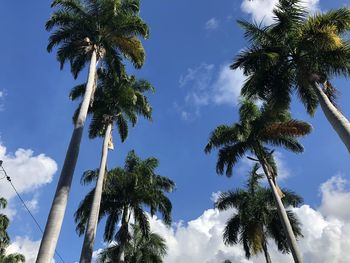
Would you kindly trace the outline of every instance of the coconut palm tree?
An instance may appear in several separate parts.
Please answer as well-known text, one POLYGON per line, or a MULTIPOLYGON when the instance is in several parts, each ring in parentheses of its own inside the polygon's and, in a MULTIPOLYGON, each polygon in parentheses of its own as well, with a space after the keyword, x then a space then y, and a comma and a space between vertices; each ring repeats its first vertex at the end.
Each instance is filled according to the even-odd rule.
MULTIPOLYGON (((146 236, 143 234, 138 225, 132 224, 132 232, 130 240, 125 247, 125 263, 162 263, 163 259, 167 252, 167 248, 165 240, 161 236, 156 233, 151 232, 146 236)), ((120 249, 120 245, 116 244, 105 249, 99 254, 98 261, 100 263, 107 263, 116 262, 118 254, 120 249)))
POLYGON ((330 81, 333 76, 350 76, 350 42, 345 38, 350 29, 350 11, 347 7, 313 15, 309 17, 304 8, 300 6, 301 0, 280 0, 278 6, 274 11, 275 23, 269 26, 263 26, 250 23, 246 21, 238 21, 245 31, 245 35, 249 42, 249 47, 240 53, 231 66, 232 69, 242 68, 247 78, 241 93, 248 98, 259 98, 273 104, 277 107, 288 107, 294 90, 309 114, 313 115, 319 103, 325 115, 350 152, 350 123, 337 107, 336 100, 337 91, 330 81))
MULTIPOLYGON (((24 255, 18 253, 8 254, 6 252, 7 247, 10 245, 10 238, 7 232, 7 229, 9 225, 10 221, 6 215, 2 214, 0 214, 0 263, 14 263, 25 262, 25 258, 24 255)), ((0 208, 3 209, 7 207, 7 200, 3 198, 0 198, 0 208)))
POLYGON ((85 92, 78 115, 75 122, 73 132, 67 152, 54 198, 48 218, 36 262, 43 263, 50 262, 53 257, 62 224, 75 167, 79 153, 79 149, 88 108, 94 93, 94 87, 97 65, 107 65, 115 71, 122 71, 122 57, 129 59, 137 68, 141 67, 144 61, 145 54, 141 41, 137 38, 140 36, 144 38, 148 37, 148 27, 139 16, 139 0, 118 0, 54 0, 51 6, 57 8, 46 23, 46 29, 53 32, 50 37, 47 49, 50 53, 58 45, 57 57, 62 69, 66 61, 70 62, 72 74, 76 78, 83 68, 89 63, 88 75, 85 92))
MULTIPOLYGON (((91 209, 81 254, 80 262, 83 263, 91 262, 95 237, 103 185, 107 162, 108 150, 112 141, 112 129, 114 125, 117 127, 122 143, 127 137, 128 133, 128 120, 133 126, 136 124, 138 115, 141 115, 147 119, 151 119, 152 109, 148 102, 147 97, 142 93, 154 90, 150 83, 144 80, 138 80, 133 76, 125 76, 119 77, 113 72, 104 70, 100 70, 98 80, 98 82, 93 105, 90 110, 93 115, 91 125, 90 123, 89 138, 95 138, 100 136, 104 137, 102 148, 101 160, 91 209)), ((79 85, 72 90, 71 95, 71 99, 76 99, 84 93, 83 89, 86 85, 79 85)))
MULTIPOLYGON (((127 156, 125 163, 124 168, 116 168, 107 172, 104 183, 99 215, 99 220, 107 216, 104 234, 104 240, 110 242, 114 240, 118 242, 120 248, 117 262, 125 263, 125 247, 130 239, 129 225, 131 216, 132 216, 144 235, 148 236, 150 229, 148 218, 144 209, 148 206, 151 216, 159 211, 166 225, 171 225, 171 212, 172 206, 170 201, 165 194, 172 191, 175 185, 174 182, 167 178, 156 174, 155 171, 159 164, 158 160, 152 157, 144 160, 140 159, 134 151, 130 151, 127 156), (119 222, 121 224, 117 232, 116 229, 119 222)), ((83 234, 86 228, 95 188, 86 195, 80 204, 78 209, 75 214, 75 220, 77 224, 77 231, 79 235, 83 234)), ((85 184, 95 180, 98 176, 98 170, 88 171, 83 174, 82 181, 85 184)))
POLYGON ((251 101, 243 101, 239 111, 240 121, 230 126, 222 125, 216 128, 212 133, 205 149, 206 154, 210 152, 215 148, 219 149, 217 165, 217 172, 222 175, 226 171, 226 176, 231 176, 233 167, 246 153, 250 152, 256 156, 255 160, 259 162, 267 178, 269 184, 273 192, 278 211, 284 228, 288 243, 292 252, 295 262, 302 262, 301 256, 299 252, 294 234, 281 199, 282 193, 280 192, 276 182, 277 170, 273 157, 273 151, 267 147, 272 146, 281 146, 295 153, 299 153, 303 151, 303 147, 296 139, 311 132, 311 126, 307 123, 292 119, 288 111, 277 111, 266 104, 260 109, 251 101))
MULTIPOLYGON (((271 189, 266 188, 261 186, 259 182, 265 175, 258 173, 259 165, 255 164, 250 173, 247 182, 246 189, 238 189, 234 191, 230 191, 221 193, 214 206, 220 210, 236 209, 235 213, 227 222, 223 235, 225 244, 230 245, 242 244, 244 249, 246 258, 249 259, 252 255, 256 255, 263 252, 267 263, 272 263, 268 250, 268 239, 273 239, 281 252, 286 253, 290 251, 276 207, 271 189)), ((287 189, 283 189, 284 196, 283 200, 283 204, 287 206, 296 206, 302 203, 302 198, 287 189)), ((295 214, 291 211, 287 210, 288 219, 291 224, 295 237, 301 236, 300 224, 295 214)))

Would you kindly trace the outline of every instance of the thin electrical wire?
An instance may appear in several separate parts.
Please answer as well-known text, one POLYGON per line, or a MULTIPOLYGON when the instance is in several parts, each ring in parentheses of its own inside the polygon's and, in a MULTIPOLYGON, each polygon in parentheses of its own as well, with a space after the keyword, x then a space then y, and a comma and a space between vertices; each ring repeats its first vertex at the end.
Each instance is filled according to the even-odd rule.
MULTIPOLYGON (((25 208, 32 218, 40 231, 43 235, 44 232, 40 225, 22 198, 12 182, 12 179, 10 178, 2 165, 0 165, 1 168, 5 175, 5 177, 0 179, 4 179, 6 176, 7 181, 10 183, 16 194, 22 203, 25 208)), ((59 257, 62 262, 65 263, 65 262, 62 257, 58 252, 59 251, 55 250, 55 254, 59 257)))

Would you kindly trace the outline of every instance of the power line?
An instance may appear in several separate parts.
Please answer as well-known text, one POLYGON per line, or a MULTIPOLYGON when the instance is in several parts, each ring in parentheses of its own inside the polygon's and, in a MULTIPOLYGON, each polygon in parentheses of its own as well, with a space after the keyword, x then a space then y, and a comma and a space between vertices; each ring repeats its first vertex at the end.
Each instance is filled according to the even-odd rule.
MULTIPOLYGON (((5 177, 1 178, 0 179, 4 179, 6 177, 7 180, 11 185, 16 194, 31 217, 34 221, 41 233, 43 234, 44 232, 40 225, 28 207, 22 198, 12 182, 12 179, 8 175, 6 171, 2 165, 3 161, 1 159, 0 161, 0 166, 5 175, 5 177)), ((63 263, 65 262, 62 257, 55 248, 55 253, 60 259, 63 263)))

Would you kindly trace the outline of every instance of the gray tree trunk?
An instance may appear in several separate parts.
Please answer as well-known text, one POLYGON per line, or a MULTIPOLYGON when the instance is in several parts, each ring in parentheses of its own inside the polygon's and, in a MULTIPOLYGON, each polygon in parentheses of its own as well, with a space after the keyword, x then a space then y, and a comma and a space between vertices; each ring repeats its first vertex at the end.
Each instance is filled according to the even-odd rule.
POLYGON ((314 85, 314 90, 315 90, 318 97, 319 102, 324 113, 327 119, 337 133, 340 138, 347 148, 350 153, 350 123, 347 119, 332 103, 319 85, 319 84, 315 82, 314 85))
MULTIPOLYGON (((125 263, 125 250, 126 240, 122 240, 120 246, 120 251, 117 256, 116 262, 119 263, 125 263)), ((124 209, 122 219, 122 225, 128 227, 129 221, 130 220, 129 211, 128 207, 124 207, 124 209)))
POLYGON ((36 263, 48 263, 52 262, 61 228, 63 221, 68 199, 73 176, 79 152, 80 145, 84 126, 93 90, 95 76, 97 63, 97 56, 96 51, 93 51, 91 58, 86 89, 78 117, 75 124, 73 132, 64 162, 54 198, 48 218, 36 261, 36 263))
POLYGON ((266 262, 267 263, 272 263, 272 261, 269 253, 268 250, 267 246, 266 241, 263 241, 263 245, 262 243, 265 258, 266 262))
POLYGON ((290 249, 295 263, 301 263, 303 262, 302 258, 296 239, 292 228, 288 217, 284 206, 281 200, 281 198, 275 185, 273 179, 273 174, 268 163, 264 157, 260 155, 261 156, 257 156, 261 164, 268 181, 269 184, 272 190, 273 194, 276 204, 278 213, 285 232, 289 246, 290 249))
POLYGON ((103 184, 105 175, 107 161, 108 151, 108 146, 110 139, 112 128, 111 122, 107 127, 105 134, 102 148, 102 152, 99 170, 98 178, 97 180, 92 203, 89 217, 88 222, 86 229, 83 245, 80 258, 80 263, 91 263, 92 259, 94 243, 96 234, 96 231, 99 214, 103 188, 103 184))

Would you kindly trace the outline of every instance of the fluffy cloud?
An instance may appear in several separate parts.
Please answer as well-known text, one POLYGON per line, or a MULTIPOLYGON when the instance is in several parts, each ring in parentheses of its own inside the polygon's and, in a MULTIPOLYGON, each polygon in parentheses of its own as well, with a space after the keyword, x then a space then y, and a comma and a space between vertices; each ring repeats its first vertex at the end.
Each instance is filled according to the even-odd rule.
POLYGON ((244 82, 245 78, 241 70, 230 70, 229 65, 225 64, 220 67, 216 67, 212 64, 203 63, 195 68, 188 68, 186 74, 181 76, 179 80, 179 86, 185 89, 186 92, 183 104, 175 103, 174 106, 180 113, 182 118, 186 120, 192 119, 200 115, 200 109, 205 106, 212 105, 225 105, 236 106, 238 103, 241 88, 244 82))
POLYGON ((8 246, 7 252, 8 254, 15 253, 20 253, 24 255, 27 263, 34 263, 39 249, 40 244, 40 240, 36 241, 32 241, 30 238, 26 237, 16 237, 9 247, 8 246))
MULTIPOLYGON (((0 144, 0 159, 3 160, 3 166, 6 170, 8 174, 12 178, 12 182, 20 193, 27 193, 32 192, 42 186, 51 182, 54 174, 57 170, 57 165, 55 161, 44 154, 40 154, 35 156, 32 150, 18 149, 13 155, 8 153, 6 147, 0 144)), ((8 199, 15 197, 15 192, 6 184, 0 184, 0 191, 2 196, 8 199)))
POLYGON ((237 105, 240 94, 241 88, 245 80, 245 76, 241 70, 236 70, 234 71, 229 68, 229 65, 223 65, 220 69, 218 77, 212 88, 213 92, 213 99, 216 104, 220 105, 224 104, 233 105, 237 105))
MULTIPOLYGON (((25 194, 32 193, 42 186, 51 182, 54 174, 57 170, 57 165, 54 160, 44 154, 34 155, 33 150, 18 149, 14 154, 8 153, 6 147, 0 144, 0 160, 3 160, 3 166, 11 178, 14 185, 20 194, 25 194)), ((10 201, 15 197, 16 194, 8 182, 3 181, 0 185, 0 189, 1 197, 3 197, 10 201)), ((36 192, 32 200, 27 203, 35 210, 37 208, 37 200, 38 196, 36 192)), ((10 202, 9 207, 5 212, 7 214, 11 217, 16 213, 10 202)), ((0 174, 4 181, 5 180, 3 171, 0 174)))
POLYGON ((344 209, 344 207, 348 207, 348 205, 350 198, 350 192, 346 190, 348 183, 344 178, 339 175, 334 177, 333 177, 322 185, 320 189, 322 197, 322 204, 320 208, 320 211, 327 216, 332 217, 339 218, 346 221, 350 221, 350 209, 344 209))
POLYGON ((205 27, 206 30, 214 30, 218 28, 219 24, 219 20, 214 17, 212 18, 206 22, 205 27))
MULTIPOLYGON (((242 11, 250 15, 251 15, 253 21, 255 21, 258 23, 262 22, 267 25, 272 23, 273 21, 273 14, 272 12, 274 8, 278 2, 278 0, 253 0, 255 1, 248 0, 244 0, 241 5, 241 7, 242 11)), ((319 0, 305 0, 301 2, 302 6, 306 7, 306 9, 312 13, 318 10, 318 6, 319 0)))
MULTIPOLYGON (((350 217, 343 213, 344 207, 348 207, 346 203, 349 199, 350 192, 346 190, 345 186, 347 181, 341 177, 335 176, 320 186, 322 201, 321 205, 319 209, 314 209, 307 205, 293 209, 303 224, 303 230, 304 238, 299 243, 305 262, 314 263, 343 263, 350 262, 350 256, 347 252, 350 248, 350 217), (331 207, 335 202, 336 208, 331 207)), ((202 215, 186 224, 183 222, 179 222, 172 227, 168 228, 156 218, 152 218, 151 222, 152 230, 160 234, 166 239, 168 247, 168 254, 164 261, 170 263, 181 262, 204 263, 212 263, 222 262, 226 259, 229 259, 233 262, 242 263, 252 262, 257 263, 262 263, 266 260, 261 256, 253 258, 249 261, 245 259, 243 250, 240 246, 226 247, 222 241, 222 231, 227 220, 234 211, 219 212, 213 208, 205 211, 202 215)), ((271 240, 269 246, 271 257, 273 262, 293 263, 291 254, 284 255, 278 252, 274 243, 271 240)))

